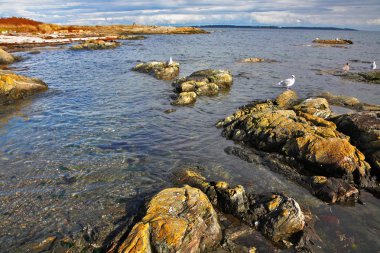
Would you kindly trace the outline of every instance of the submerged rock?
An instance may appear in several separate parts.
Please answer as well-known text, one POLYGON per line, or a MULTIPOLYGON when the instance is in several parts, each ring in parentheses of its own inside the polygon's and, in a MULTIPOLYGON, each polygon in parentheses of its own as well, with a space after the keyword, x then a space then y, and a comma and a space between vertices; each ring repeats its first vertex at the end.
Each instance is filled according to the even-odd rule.
POLYGON ((198 189, 187 186, 180 188, 170 188, 162 191, 152 198, 148 205, 146 214, 142 220, 133 227, 126 240, 118 247, 118 252, 128 253, 129 252, 187 252, 204 252, 212 249, 218 246, 222 238, 222 234, 217 215, 213 207, 205 194, 198 189))
POLYGON ((326 107, 326 102, 324 99, 321 107, 319 106, 322 103, 317 103, 318 106, 305 107, 309 103, 305 100, 291 109, 286 110, 277 105, 272 101, 258 102, 244 106, 238 110, 232 115, 225 118, 217 123, 217 127, 223 127, 224 129, 222 134, 227 138, 243 142, 261 150, 272 152, 278 152, 296 159, 309 165, 308 168, 309 172, 318 175, 330 176, 352 180, 359 184, 365 184, 370 174, 370 165, 366 162, 363 154, 349 142, 349 138, 336 130, 335 124, 317 116, 303 112, 304 111, 313 112, 318 115, 319 110, 322 108, 323 114, 329 111, 326 107))
POLYGON ((189 105, 190 104, 194 103, 196 98, 192 93, 194 93, 198 96, 213 96, 218 94, 221 90, 225 90, 230 88, 233 82, 233 78, 230 72, 225 70, 216 70, 206 69, 208 70, 203 70, 192 73, 190 76, 178 79, 172 83, 175 88, 174 91, 180 95, 177 98, 172 104, 185 105, 183 100, 177 101, 183 97, 182 93, 185 93, 185 95, 189 95, 186 93, 191 93, 194 99, 187 99, 189 105))
POLYGON ((257 195, 253 194, 247 194, 242 186, 230 187, 228 183, 224 182, 209 182, 198 173, 190 169, 184 169, 175 172, 175 178, 179 183, 188 184, 201 190, 209 197, 210 201, 224 213, 231 214, 252 227, 256 228, 269 239, 282 247, 287 247, 296 246, 301 241, 302 233, 304 233, 306 228, 306 222, 305 217, 298 203, 293 199, 283 194, 278 194, 274 193, 257 195))
POLYGON ((4 65, 13 63, 15 60, 15 58, 9 53, 0 48, 0 65, 3 64, 4 64, 4 65))
POLYGON ((313 39, 313 43, 326 44, 330 44, 334 45, 339 44, 352 44, 354 43, 350 40, 344 39, 338 39, 338 38, 334 40, 324 40, 317 38, 314 41, 313 39))
POLYGON ((113 41, 95 40, 88 40, 90 41, 85 41, 85 42, 71 47, 72 50, 97 50, 112 49, 117 47, 121 45, 121 43, 119 42, 113 41))
POLYGON ((44 91, 48 89, 48 86, 41 80, 36 78, 32 78, 11 73, 4 73, 0 72, 0 104, 4 104, 9 103, 22 98, 29 96, 38 92, 44 91))
POLYGON ((166 80, 170 80, 175 78, 178 76, 179 72, 179 63, 175 62, 168 64, 170 63, 164 62, 148 62, 144 63, 141 63, 137 65, 132 70, 136 71, 149 74, 153 76, 158 79, 166 80))

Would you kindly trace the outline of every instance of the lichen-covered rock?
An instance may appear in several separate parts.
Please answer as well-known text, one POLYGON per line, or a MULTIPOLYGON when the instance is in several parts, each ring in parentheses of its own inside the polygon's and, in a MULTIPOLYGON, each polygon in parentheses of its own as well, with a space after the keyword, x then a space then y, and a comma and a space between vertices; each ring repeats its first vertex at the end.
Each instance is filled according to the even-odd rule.
POLYGON ((344 39, 338 39, 338 38, 334 40, 325 40, 317 38, 318 39, 313 40, 313 43, 326 44, 330 44, 334 45, 339 44, 352 44, 354 43, 350 40, 344 39))
POLYGON ((170 64, 166 62, 148 62, 144 63, 141 63, 137 65, 132 69, 136 71, 149 74, 153 76, 158 79, 167 80, 171 80, 177 77, 179 73, 179 63, 175 62, 170 63, 170 64))
POLYGON ((325 119, 329 117, 332 113, 330 109, 328 101, 324 98, 310 98, 303 101, 299 104, 295 106, 294 105, 294 110, 299 111, 301 111, 305 113, 320 117, 325 119))
POLYGON ((179 95, 175 97, 177 99, 171 104, 179 105, 183 105, 190 104, 195 102, 196 96, 213 96, 218 94, 222 89, 227 89, 231 86, 233 82, 233 78, 229 71, 223 70, 216 70, 206 69, 208 70, 203 70, 192 73, 190 76, 181 78, 174 81, 172 85, 174 86, 174 92, 179 93, 179 95))
POLYGON ((247 194, 242 186, 230 187, 228 183, 224 182, 211 183, 206 181, 206 179, 196 172, 188 169, 184 169, 175 172, 175 177, 178 182, 188 184, 201 190, 206 193, 212 203, 226 213, 233 215, 252 227, 257 227, 266 237, 282 246, 289 247, 297 243, 300 238, 295 239, 296 234, 304 230, 305 226, 305 218, 299 204, 293 199, 282 194, 260 194, 262 195, 247 194))
POLYGON ((121 35, 117 38, 120 40, 142 40, 146 39, 146 37, 142 35, 121 35))
POLYGON ((219 245, 222 235, 216 212, 205 194, 198 189, 187 186, 180 188, 170 188, 162 191, 152 198, 147 207, 147 211, 142 221, 135 225, 124 242, 119 247, 118 252, 128 253, 131 252, 141 253, 160 252, 181 252, 185 253, 190 252, 204 252, 212 249, 219 245))
POLYGON ((373 168, 373 172, 379 177, 380 175, 380 160, 378 155, 380 151, 380 120, 375 113, 357 113, 353 114, 349 114, 341 115, 333 119, 333 120, 337 126, 339 131, 351 137, 351 142, 356 146, 362 151, 363 151, 368 158, 373 168))
MULTIPOLYGON (((271 100, 264 102, 258 102, 241 108, 232 115, 217 123, 217 127, 224 127, 223 134, 225 137, 241 141, 265 151, 278 152, 293 157, 310 165, 309 170, 319 175, 327 175, 355 179, 359 185, 362 179, 367 179, 370 173, 370 166, 365 160, 364 155, 355 147, 350 144, 347 137, 336 130, 336 125, 321 118, 301 111, 288 110, 284 110, 275 105, 271 100)), ((294 108, 304 108, 297 104, 294 108)))
POLYGON ((284 109, 291 107, 297 100, 298 98, 297 93, 291 90, 286 90, 277 97, 274 102, 277 105, 281 108, 286 108, 284 109))
POLYGON ((265 59, 261 58, 254 57, 250 58, 246 58, 241 60, 240 62, 245 63, 254 63, 261 62, 265 62, 265 59))
POLYGON ((0 65, 3 64, 10 64, 14 62, 15 60, 15 58, 9 53, 0 48, 0 65))
POLYGON ((177 95, 176 98, 171 104, 176 105, 187 105, 195 103, 197 96, 197 94, 196 93, 191 91, 192 92, 182 92, 177 95))
POLYGON ((11 73, 4 73, 0 72, 0 104, 4 104, 29 96, 38 92, 44 91, 48 89, 48 86, 44 82, 39 79, 18 75, 11 73))
POLYGON ((70 48, 73 50, 95 50, 112 49, 117 47, 121 45, 121 43, 119 42, 114 41, 96 40, 88 40, 83 43, 75 45, 70 48))

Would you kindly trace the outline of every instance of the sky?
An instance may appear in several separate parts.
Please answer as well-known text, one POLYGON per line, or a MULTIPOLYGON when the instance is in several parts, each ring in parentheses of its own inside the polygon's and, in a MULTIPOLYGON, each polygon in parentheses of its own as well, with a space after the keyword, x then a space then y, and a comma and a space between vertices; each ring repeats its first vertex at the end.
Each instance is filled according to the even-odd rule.
POLYGON ((128 24, 132 23, 158 25, 196 25, 219 24, 246 25, 307 26, 329 26, 354 28, 364 30, 373 30, 380 31, 380 0, 275 0, 271 1, 257 0, 138 0, 68 0, 64 1, 54 0, 0 0, 0 17, 8 17, 12 16, 25 17, 48 23, 88 25, 103 24, 128 24))

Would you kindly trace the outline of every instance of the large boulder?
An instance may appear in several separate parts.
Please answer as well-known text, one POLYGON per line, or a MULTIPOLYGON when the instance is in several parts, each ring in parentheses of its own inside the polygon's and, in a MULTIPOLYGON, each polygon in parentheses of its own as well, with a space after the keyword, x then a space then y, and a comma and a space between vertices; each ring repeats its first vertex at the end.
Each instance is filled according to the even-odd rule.
POLYGON ((15 58, 9 53, 0 48, 0 65, 4 64, 4 65, 13 63, 15 60, 15 58))
POLYGON ((350 40, 346 39, 339 39, 339 38, 331 40, 322 39, 316 38, 314 41, 313 39, 313 43, 326 44, 336 45, 347 44, 352 44, 354 43, 350 40))
POLYGON ((170 64, 166 62, 144 62, 146 63, 141 63, 137 65, 132 69, 136 71, 149 74, 153 76, 158 79, 167 80, 171 80, 177 77, 179 73, 179 63, 175 62, 170 63, 170 64))
POLYGON ((375 113, 366 113, 361 113, 349 114, 341 115, 333 119, 338 128, 338 130, 351 137, 351 142, 359 148, 368 157, 371 164, 373 168, 373 172, 380 178, 380 120, 375 113))
POLYGON ((4 104, 9 103, 15 100, 21 99, 27 96, 29 96, 38 92, 44 91, 48 89, 48 86, 44 82, 39 79, 18 75, 11 73, 4 73, 0 72, 0 104, 4 104))
POLYGON ((148 204, 146 214, 142 220, 134 226, 127 238, 118 249, 118 252, 128 253, 129 252, 143 253, 158 252, 180 252, 184 253, 199 252, 204 252, 212 249, 218 246, 222 238, 222 234, 217 215, 212 205, 205 194, 198 189, 188 186, 180 188, 172 188, 166 189, 157 194, 148 204))
MULTIPOLYGON (((302 104, 294 106, 299 110, 284 110, 280 108, 272 101, 264 101, 255 103, 242 107, 233 114, 218 122, 216 126, 224 128, 223 133, 225 137, 239 141, 243 141, 247 144, 265 151, 273 152, 278 152, 297 159, 309 165, 307 170, 318 175, 332 176, 353 179, 360 185, 362 180, 367 179, 370 173, 370 165, 366 162, 363 154, 349 142, 349 138, 336 130, 335 124, 317 116, 300 111, 305 107, 302 104)), ((317 115, 320 107, 317 107, 314 113, 317 115)), ((308 109, 307 112, 313 112, 308 109)))
POLYGON ((299 104, 293 107, 297 111, 301 111, 305 113, 320 117, 325 119, 329 117, 332 113, 330 109, 328 101, 324 98, 310 98, 303 101, 299 104))

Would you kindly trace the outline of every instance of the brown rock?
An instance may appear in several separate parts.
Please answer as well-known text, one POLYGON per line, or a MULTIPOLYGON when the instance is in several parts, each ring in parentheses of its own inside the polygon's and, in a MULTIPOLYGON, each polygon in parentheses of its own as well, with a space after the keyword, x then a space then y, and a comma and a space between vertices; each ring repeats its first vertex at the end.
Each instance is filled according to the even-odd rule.
POLYGON ((203 252, 212 249, 218 245, 222 237, 221 230, 218 221, 217 215, 207 197, 202 191, 188 186, 181 188, 172 188, 166 189, 157 194, 149 203, 145 217, 140 222, 135 225, 125 241, 119 248, 118 252, 184 252, 203 252))
POLYGON ((303 101, 299 104, 295 106, 294 105, 294 110, 299 111, 301 111, 305 113, 320 117, 325 119, 329 117, 332 113, 330 109, 328 101, 324 98, 310 98, 303 101))
POLYGON ((187 105, 195 103, 197 96, 198 95, 194 92, 183 92, 179 93, 175 101, 172 102, 173 105, 187 105))
POLYGON ((298 97, 296 93, 294 91, 290 90, 286 90, 277 97, 274 102, 277 105, 281 108, 287 108, 291 106, 297 101, 298 97))
POLYGON ((177 77, 179 73, 179 63, 175 62, 174 62, 170 64, 166 62, 148 62, 144 63, 141 63, 137 65, 132 70, 136 71, 149 74, 153 76, 158 79, 167 80, 171 80, 177 77))
POLYGON ((10 73, 4 73, 0 72, 0 104, 3 104, 11 102, 15 100, 21 99, 27 96, 29 96, 38 92, 44 91, 48 89, 47 85, 42 81, 40 79, 32 78, 27 77, 10 73))
POLYGON ((3 64, 10 64, 14 62, 15 60, 15 59, 12 55, 0 48, 0 65, 3 64))

